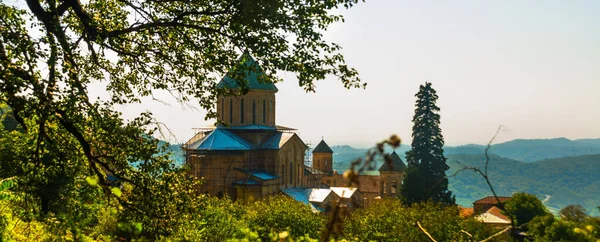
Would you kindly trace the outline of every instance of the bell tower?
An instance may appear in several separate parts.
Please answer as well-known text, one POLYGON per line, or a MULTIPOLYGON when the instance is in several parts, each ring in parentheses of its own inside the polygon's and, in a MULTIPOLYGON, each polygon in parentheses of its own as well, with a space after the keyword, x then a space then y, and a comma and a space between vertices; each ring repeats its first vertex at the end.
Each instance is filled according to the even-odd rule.
POLYGON ((326 173, 329 174, 333 174, 332 163, 332 156, 334 152, 332 150, 323 139, 315 148, 312 152, 313 160, 313 168, 326 173))

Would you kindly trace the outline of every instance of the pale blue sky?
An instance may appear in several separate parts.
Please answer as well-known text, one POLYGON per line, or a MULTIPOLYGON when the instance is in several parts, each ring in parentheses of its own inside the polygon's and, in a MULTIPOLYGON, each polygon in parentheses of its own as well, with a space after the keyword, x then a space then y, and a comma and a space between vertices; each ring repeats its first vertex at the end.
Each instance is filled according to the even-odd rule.
MULTIPOLYGON (((565 137, 572 139, 600 137, 600 1, 474 1, 417 1, 373 0, 339 12, 345 15, 345 23, 334 24, 325 37, 342 45, 347 62, 358 70, 363 80, 368 83, 367 90, 347 90, 334 78, 317 83, 317 93, 304 93, 293 74, 282 75, 284 82, 278 84, 277 103, 277 124, 298 128, 301 139, 315 144, 324 136, 329 145, 348 144, 359 147, 367 147, 392 134, 397 134, 409 145, 416 92, 420 84, 431 81, 439 96, 438 105, 441 109, 441 128, 447 144, 486 143, 500 124, 509 129, 499 135, 498 142, 519 138, 542 138, 565 137)), ((153 101, 123 109, 125 116, 131 117, 146 109, 151 110, 159 121, 164 122, 177 137, 172 142, 185 142, 192 134, 192 128, 210 124, 214 121, 204 121, 205 112, 185 109, 174 102, 170 107, 153 101)))

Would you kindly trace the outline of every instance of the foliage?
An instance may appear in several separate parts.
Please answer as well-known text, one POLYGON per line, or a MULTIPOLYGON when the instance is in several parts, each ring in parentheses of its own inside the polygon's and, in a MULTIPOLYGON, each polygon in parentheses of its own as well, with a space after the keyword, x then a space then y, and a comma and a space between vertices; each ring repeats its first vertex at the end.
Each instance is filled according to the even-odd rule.
POLYGON ((234 239, 239 239, 246 238, 249 232, 247 221, 243 220, 242 215, 243 217, 247 210, 243 204, 232 201, 226 198, 221 199, 213 198, 208 198, 203 200, 201 207, 194 213, 186 217, 186 222, 183 222, 169 238, 178 241, 219 241, 225 238, 234 239))
POLYGON ((576 205, 572 204, 565 207, 559 211, 560 216, 564 219, 569 221, 580 222, 584 221, 585 219, 589 217, 590 216, 586 213, 585 208, 578 204, 576 205))
POLYGON ((575 232, 575 228, 577 228, 577 224, 573 221, 563 220, 562 219, 558 220, 551 214, 547 214, 538 216, 531 220, 527 226, 529 230, 529 235, 536 241, 585 241, 582 235, 575 232))
POLYGON ((416 203, 409 207, 405 207, 398 199, 383 199, 362 210, 357 210, 344 220, 344 237, 350 240, 367 241, 371 240, 378 241, 428 241, 426 235, 415 225, 418 220, 437 241, 470 241, 465 233, 460 230, 465 230, 479 240, 486 238, 492 234, 492 228, 485 225, 470 218, 464 219, 458 216, 458 208, 455 206, 441 206, 432 202, 422 203, 416 203))
POLYGON ((319 238, 320 232, 324 229, 325 223, 325 218, 313 212, 310 207, 304 204, 297 202, 291 198, 283 196, 275 196, 250 204, 247 209, 247 213, 244 217, 251 229, 257 232, 259 237, 263 240, 271 240, 270 237, 277 235, 281 232, 288 231, 291 237, 299 237, 307 235, 311 238, 319 238))
POLYGON ((512 195, 512 198, 505 203, 504 206, 507 212, 513 215, 516 220, 515 224, 518 226, 525 224, 532 220, 534 217, 543 215, 548 214, 547 210, 540 200, 534 195, 522 192, 519 192, 512 195))
POLYGON ((435 90, 431 87, 431 83, 426 82, 425 85, 421 85, 419 91, 416 95, 417 99, 415 114, 413 117, 413 128, 411 150, 407 152, 406 158, 408 165, 407 173, 402 186, 401 193, 404 201, 410 204, 432 200, 432 201, 450 205, 455 204, 455 199, 452 195, 452 192, 448 190, 448 180, 445 172, 449 169, 443 151, 444 140, 439 126, 440 122, 439 107, 435 106, 438 98, 435 90))
POLYGON ((527 224, 529 236, 533 241, 585 241, 596 242, 600 240, 600 217, 581 216, 580 212, 582 212, 581 207, 574 205, 565 207, 561 211, 577 210, 577 216, 573 217, 566 216, 568 217, 557 218, 550 214, 548 214, 537 216, 527 224))

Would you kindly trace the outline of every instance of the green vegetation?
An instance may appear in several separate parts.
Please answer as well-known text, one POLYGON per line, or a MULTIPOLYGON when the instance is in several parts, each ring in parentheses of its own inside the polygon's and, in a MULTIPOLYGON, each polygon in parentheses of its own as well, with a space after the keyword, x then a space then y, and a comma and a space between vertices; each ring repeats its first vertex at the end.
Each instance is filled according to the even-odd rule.
POLYGON ((344 235, 349 239, 354 239, 360 241, 428 241, 427 237, 416 225, 417 220, 437 241, 470 241, 468 237, 460 230, 464 230, 472 235, 479 241, 492 235, 493 229, 471 218, 463 219, 458 216, 458 210, 456 206, 441 206, 431 203, 416 203, 409 207, 404 206, 398 199, 384 199, 363 210, 359 210, 348 217, 345 221, 344 235))
POLYGON ((528 230, 529 238, 533 241, 585 241, 596 242, 600 240, 600 217, 592 217, 586 214, 581 206, 573 205, 561 209, 561 217, 558 218, 550 214, 538 215, 528 222, 526 229, 528 230), (564 216, 564 214, 569 214, 569 216, 564 216), (570 216, 570 215, 576 214, 576 216, 570 216))
POLYGON ((408 204, 430 201, 451 205, 455 203, 455 199, 448 187, 448 180, 446 176, 446 172, 449 168, 443 153, 444 140, 439 126, 440 122, 439 107, 435 106, 438 98, 435 90, 431 87, 431 83, 426 82, 425 85, 421 85, 419 91, 415 96, 417 97, 416 107, 412 122, 413 122, 411 150, 406 153, 406 159, 408 164, 408 168, 401 189, 401 198, 408 204))
MULTIPOLYGON (((200 206, 190 213, 185 215, 186 221, 178 225, 170 234, 157 237, 148 236, 145 225, 137 223, 128 223, 121 220, 122 210, 104 206, 89 205, 90 216, 76 224, 66 224, 56 217, 50 216, 42 221, 20 219, 16 210, 11 208, 12 201, 0 201, 0 214, 3 219, 0 228, 0 234, 5 241, 107 241, 124 240, 195 241, 247 240, 278 241, 317 241, 325 227, 327 216, 313 213, 309 207, 284 196, 276 196, 263 201, 247 204, 233 202, 227 199, 204 198, 200 206), (73 233, 72 228, 80 229, 77 234, 73 233)), ((441 241, 470 241, 461 230, 467 231, 477 239, 482 239, 491 235, 496 230, 470 218, 462 218, 458 216, 458 209, 454 206, 441 207, 433 203, 415 204, 407 208, 396 199, 385 199, 366 209, 357 211, 342 218, 343 233, 338 235, 338 239, 356 240, 403 241, 423 241, 427 239, 415 224, 417 220, 433 236, 441 241)))
POLYGON ((540 200, 534 195, 521 192, 513 194, 511 199, 504 204, 504 207, 508 213, 514 215, 515 224, 518 226, 528 223, 536 216, 542 216, 548 214, 547 210, 540 200))

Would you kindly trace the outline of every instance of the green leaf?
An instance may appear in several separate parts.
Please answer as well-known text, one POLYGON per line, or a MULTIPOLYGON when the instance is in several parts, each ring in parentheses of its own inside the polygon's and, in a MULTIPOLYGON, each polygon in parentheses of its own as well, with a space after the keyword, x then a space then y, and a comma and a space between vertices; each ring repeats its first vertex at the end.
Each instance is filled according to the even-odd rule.
POLYGON ((98 182, 98 178, 94 176, 92 177, 93 176, 90 176, 86 177, 86 182, 91 186, 97 186, 98 182))
POLYGON ((138 233, 140 233, 141 232, 143 227, 142 228, 142 223, 136 222, 138 223, 134 223, 135 232, 138 233))
POLYGON ((117 188, 118 187, 115 187, 111 188, 111 191, 115 196, 120 197, 121 197, 122 193, 121 189, 117 188))

